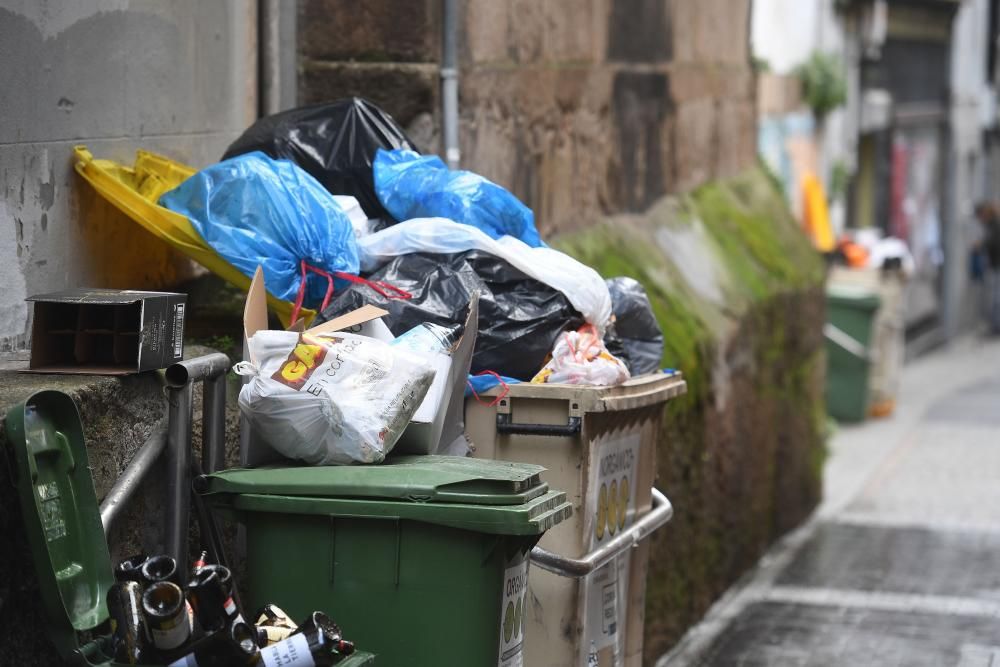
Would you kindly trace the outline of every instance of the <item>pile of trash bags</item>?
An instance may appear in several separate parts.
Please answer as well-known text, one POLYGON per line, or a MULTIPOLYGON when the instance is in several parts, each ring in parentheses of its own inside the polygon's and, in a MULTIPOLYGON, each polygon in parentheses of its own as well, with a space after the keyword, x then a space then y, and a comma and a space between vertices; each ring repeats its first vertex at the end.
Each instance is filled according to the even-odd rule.
POLYGON ((643 287, 629 277, 606 280, 591 268, 543 243, 531 210, 506 189, 473 172, 449 169, 436 155, 422 155, 394 120, 371 102, 354 98, 287 111, 256 122, 226 150, 222 161, 201 170, 159 198, 160 205, 184 216, 212 249, 249 278, 262 266, 267 293, 293 304, 292 322, 303 309, 319 311, 318 324, 367 306, 383 308, 389 343, 343 333, 319 340, 294 332, 260 331, 250 343, 264 361, 241 371, 253 377, 241 393, 241 406, 278 439, 280 420, 304 408, 323 417, 297 418, 297 443, 312 443, 311 451, 298 451, 298 458, 314 463, 378 462, 425 395, 434 375, 415 353, 392 349, 391 340, 422 326, 461 327, 473 301, 478 301, 477 331, 469 374, 524 382, 614 385, 659 369, 664 339, 643 287), (364 376, 364 382, 337 384, 338 391, 320 400, 312 390, 297 394, 297 373, 364 376), (347 429, 334 412, 361 409, 344 398, 353 390, 359 397, 390 396, 386 406, 374 401, 364 429, 347 429))

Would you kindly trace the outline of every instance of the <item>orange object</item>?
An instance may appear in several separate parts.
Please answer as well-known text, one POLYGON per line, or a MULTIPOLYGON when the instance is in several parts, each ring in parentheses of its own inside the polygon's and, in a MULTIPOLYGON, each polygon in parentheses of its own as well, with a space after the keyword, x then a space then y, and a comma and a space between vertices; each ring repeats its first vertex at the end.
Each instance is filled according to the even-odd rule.
POLYGON ((895 404, 894 399, 885 399, 872 404, 869 408, 869 415, 874 418, 881 418, 890 416, 894 412, 895 404))
POLYGON ((854 268, 865 268, 868 264, 870 253, 866 248, 850 240, 844 239, 841 242, 839 247, 849 267, 854 268))

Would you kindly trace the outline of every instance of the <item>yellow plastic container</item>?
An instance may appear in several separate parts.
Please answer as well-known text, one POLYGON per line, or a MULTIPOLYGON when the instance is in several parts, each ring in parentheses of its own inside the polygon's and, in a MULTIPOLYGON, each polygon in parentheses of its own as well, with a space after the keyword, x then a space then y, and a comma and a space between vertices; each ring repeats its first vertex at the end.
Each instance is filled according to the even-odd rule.
MULTIPOLYGON (((249 288, 251 280, 208 245, 186 217, 157 204, 159 197, 180 184, 195 173, 195 169, 151 152, 138 150, 133 168, 109 160, 95 159, 85 146, 78 146, 74 149, 76 160, 75 169, 99 194, 148 231, 230 283, 244 290, 249 288)), ((268 304, 280 318, 284 326, 289 326, 293 304, 267 293, 268 304)), ((315 315, 315 311, 303 308, 299 314, 308 327, 315 315)))

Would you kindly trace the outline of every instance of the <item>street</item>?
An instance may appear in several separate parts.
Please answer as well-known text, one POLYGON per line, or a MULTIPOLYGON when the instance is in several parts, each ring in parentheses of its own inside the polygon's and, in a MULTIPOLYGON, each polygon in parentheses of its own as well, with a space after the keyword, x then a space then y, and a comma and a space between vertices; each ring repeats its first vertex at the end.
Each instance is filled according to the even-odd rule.
POLYGON ((776 544, 754 569, 726 594, 672 652, 660 660, 657 667, 695 665, 960 665, 968 667, 1000 664, 1000 487, 995 480, 1000 467, 1000 340, 967 337, 907 365, 895 415, 858 426, 841 426, 831 441, 824 477, 824 501, 811 520, 776 544))

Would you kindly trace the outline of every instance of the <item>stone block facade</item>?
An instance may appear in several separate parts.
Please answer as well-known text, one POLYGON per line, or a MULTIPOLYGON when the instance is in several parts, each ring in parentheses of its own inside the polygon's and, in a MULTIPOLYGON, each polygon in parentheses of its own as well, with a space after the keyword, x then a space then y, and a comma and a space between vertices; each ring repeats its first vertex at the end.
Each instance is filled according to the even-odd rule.
MULTIPOLYGON (((687 191, 712 179, 732 176, 753 164, 755 153, 754 77, 749 60, 749 0, 470 0, 459 3, 460 95, 460 139, 463 166, 483 174, 510 189, 533 209, 543 235, 583 228, 609 214, 643 211, 663 195, 687 191)), ((415 139, 429 151, 439 152, 440 1, 433 0, 357 3, 346 0, 299 0, 300 102, 309 103, 358 94, 372 99, 413 131, 415 139)))

